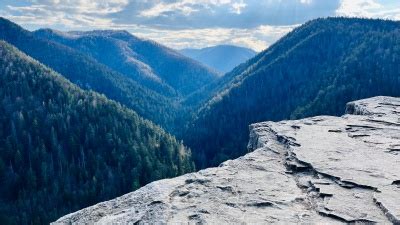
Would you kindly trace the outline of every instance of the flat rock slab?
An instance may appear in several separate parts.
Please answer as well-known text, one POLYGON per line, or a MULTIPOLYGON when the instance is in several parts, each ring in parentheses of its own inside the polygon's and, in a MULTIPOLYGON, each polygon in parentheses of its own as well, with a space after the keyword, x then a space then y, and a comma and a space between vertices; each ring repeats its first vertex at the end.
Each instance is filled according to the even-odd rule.
POLYGON ((249 153, 243 157, 225 162, 218 167, 205 170, 171 179, 156 181, 138 190, 115 199, 92 206, 62 217, 52 224, 88 223, 93 224, 130 223, 134 224, 163 223, 206 223, 210 224, 243 223, 282 223, 323 224, 362 223, 400 223, 400 99, 387 97, 376 97, 347 104, 347 114, 341 117, 332 117, 324 116, 292 121, 270 122, 257 123, 250 126, 249 153))

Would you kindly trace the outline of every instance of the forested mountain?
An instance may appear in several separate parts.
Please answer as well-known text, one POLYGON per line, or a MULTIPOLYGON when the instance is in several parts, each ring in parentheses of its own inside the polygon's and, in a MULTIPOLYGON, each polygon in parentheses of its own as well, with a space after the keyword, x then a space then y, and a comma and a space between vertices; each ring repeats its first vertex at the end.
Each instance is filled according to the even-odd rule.
POLYGON ((0 17, 0 38, 15 46, 23 52, 63 75, 72 82, 78 85, 82 88, 92 90, 104 94, 109 98, 117 101, 136 111, 140 115, 157 123, 165 127, 172 127, 174 124, 175 117, 179 107, 177 100, 166 97, 151 90, 122 74, 114 71, 92 58, 64 45, 47 40, 35 37, 32 33, 9 21, 0 17))
POLYGON ((36 36, 44 38, 64 44, 94 58, 99 62, 106 65, 114 70, 126 75, 153 90, 164 95, 170 96, 175 93, 181 96, 184 96, 191 93, 205 85, 213 81, 217 78, 217 74, 193 60, 171 49, 152 41, 138 38, 125 31, 102 30, 85 32, 70 32, 64 33, 57 31, 46 29, 35 31, 36 36))
MULTIPOLYGON (((137 59, 138 55, 130 49, 127 43, 118 39, 108 37, 106 32, 102 33, 95 33, 92 35, 85 35, 83 36, 78 33, 65 33, 49 29, 41 29, 34 32, 34 36, 46 39, 66 45, 82 53, 95 59, 100 63, 107 65, 110 68, 121 73, 154 91, 166 96, 172 97, 176 97, 177 94, 175 90, 161 79, 153 70, 150 66, 137 59)), ((122 30, 120 34, 125 34, 122 30)), ((115 35, 118 33, 115 30, 115 35)))
MULTIPOLYGON (((133 111, 92 91, 84 91, 55 72, 20 52, 9 44, 0 40, 0 211, 0 224, 46 224, 58 217, 86 206, 115 197, 133 190, 151 181, 167 177, 171 177, 193 170, 189 151, 178 141, 159 127, 140 117, 133 111)), ((17 41, 23 41, 17 36, 13 36, 17 41)))
POLYGON ((192 149, 197 164, 200 168, 217 164, 225 159, 237 157, 245 153, 248 136, 248 125, 255 122, 270 120, 274 121, 293 118, 299 118, 316 115, 339 115, 343 113, 345 103, 354 100, 379 95, 400 96, 400 22, 380 20, 339 18, 316 19, 294 30, 275 44, 252 59, 236 68, 231 72, 224 76, 224 82, 214 83, 212 87, 220 91, 198 111, 194 120, 188 127, 184 139, 192 149))
POLYGON ((230 45, 219 45, 200 49, 193 49, 189 48, 180 50, 182 54, 194 59, 216 70, 222 75, 230 71, 240 64, 245 62, 249 59, 253 57, 257 54, 254 50, 247 48, 230 45))

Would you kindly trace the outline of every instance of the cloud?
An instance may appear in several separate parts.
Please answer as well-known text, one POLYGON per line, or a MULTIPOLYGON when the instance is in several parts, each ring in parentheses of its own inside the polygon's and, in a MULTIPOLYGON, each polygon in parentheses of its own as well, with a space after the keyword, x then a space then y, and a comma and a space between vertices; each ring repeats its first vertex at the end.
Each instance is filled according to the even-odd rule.
POLYGON ((9 4, 2 6, 0 2, 0 7, 3 11, 2 15, 16 22, 29 27, 30 28, 36 28, 45 26, 52 27, 59 29, 70 29, 82 27, 99 27, 112 26, 112 18, 108 17, 108 15, 121 11, 129 2, 129 0, 100 0, 96 1, 90 0, 27 0, 25 1, 19 1, 20 4, 16 5, 10 2, 9 4))
POLYGON ((242 9, 243 9, 248 5, 244 3, 243 0, 242 1, 233 3, 232 6, 232 11, 235 13, 240 15, 242 13, 242 9))
POLYGON ((17 0, 0 0, 0 15, 10 19, 31 30, 44 27, 48 27, 63 30, 119 29, 125 29, 139 36, 155 40, 174 48, 197 47, 203 47, 218 44, 234 44, 249 47, 259 51, 265 48, 290 31, 296 26, 314 18, 330 16, 351 16, 381 18, 400 19, 400 1, 388 0, 17 0))
POLYGON ((139 15, 149 18, 150 17, 154 17, 165 16, 167 17, 174 14, 176 15, 180 14, 185 16, 189 16, 193 13, 202 10, 206 9, 210 9, 215 6, 220 6, 231 7, 232 10, 236 12, 246 5, 242 1, 236 2, 229 0, 180 0, 182 1, 170 2, 154 2, 152 6, 140 12, 139 15))
POLYGON ((400 1, 384 0, 341 0, 340 7, 336 10, 336 14, 340 16, 362 17, 365 18, 380 18, 398 20, 400 19, 400 1))
POLYGON ((181 0, 148 0, 146 1, 131 1, 124 9, 117 13, 113 14, 116 23, 125 23, 129 21, 133 21, 138 24, 146 25, 156 27, 175 29, 186 29, 191 28, 195 29, 215 27, 232 28, 254 28, 263 25, 289 25, 301 23, 314 18, 335 15, 335 10, 339 7, 340 0, 265 0, 181 0))
POLYGON ((301 0, 299 1, 303 4, 310 4, 314 1, 312 0, 301 0))
POLYGON ((52 27, 56 26, 57 29, 68 29, 80 27, 93 27, 108 26, 112 25, 112 19, 104 18, 87 14, 71 13, 63 11, 55 10, 50 10, 47 6, 43 5, 33 5, 31 6, 24 6, 18 7, 8 6, 8 11, 5 16, 13 21, 18 23, 32 28, 47 27, 52 27))
POLYGON ((137 36, 157 41, 175 49, 189 48, 199 48, 221 44, 231 44, 248 47, 258 51, 263 50, 284 35, 292 30, 292 29, 298 25, 293 25, 289 26, 261 26, 249 29, 231 28, 215 28, 193 29, 172 30, 137 28, 125 28, 137 36))
POLYGON ((372 16, 371 11, 382 9, 383 7, 382 5, 373 0, 342 0, 340 6, 337 10, 336 13, 339 15, 344 16, 365 17, 370 17, 372 16))
POLYGON ((110 13, 114 13, 122 10, 129 2, 129 0, 100 0, 96 1, 90 0, 32 0, 30 1, 35 4, 32 5, 37 5, 44 6, 45 8, 57 11, 67 12, 79 14, 90 14, 105 15, 110 13))

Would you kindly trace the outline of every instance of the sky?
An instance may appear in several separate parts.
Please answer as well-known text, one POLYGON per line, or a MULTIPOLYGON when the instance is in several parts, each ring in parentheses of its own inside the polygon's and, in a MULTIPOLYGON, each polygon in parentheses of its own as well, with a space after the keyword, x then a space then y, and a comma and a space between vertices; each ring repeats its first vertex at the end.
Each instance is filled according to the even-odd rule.
POLYGON ((382 18, 396 20, 400 20, 400 0, 0 0, 0 16, 7 18, 29 30, 35 30, 41 28, 50 28, 63 31, 78 30, 109 29, 124 29, 139 37, 151 39, 176 49, 189 48, 199 48, 221 44, 232 44, 251 48, 257 51, 263 50, 294 28, 309 20, 321 17, 336 16, 342 16, 372 18, 382 18))

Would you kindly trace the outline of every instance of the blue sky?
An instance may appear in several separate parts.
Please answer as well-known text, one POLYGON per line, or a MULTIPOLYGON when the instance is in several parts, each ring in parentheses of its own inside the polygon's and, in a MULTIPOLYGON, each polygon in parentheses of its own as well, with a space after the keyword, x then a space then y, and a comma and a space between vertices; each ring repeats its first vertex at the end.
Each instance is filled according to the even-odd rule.
POLYGON ((259 51, 264 49, 295 27, 311 19, 330 16, 350 16, 374 18, 386 18, 400 21, 400 0, 394 0, 179 0, 41 0, 0 0, 0 15, 17 23, 30 30, 46 27, 65 31, 70 30, 115 29, 125 29, 140 37, 152 39, 173 48, 202 47, 220 44, 233 44, 252 48, 259 51))

